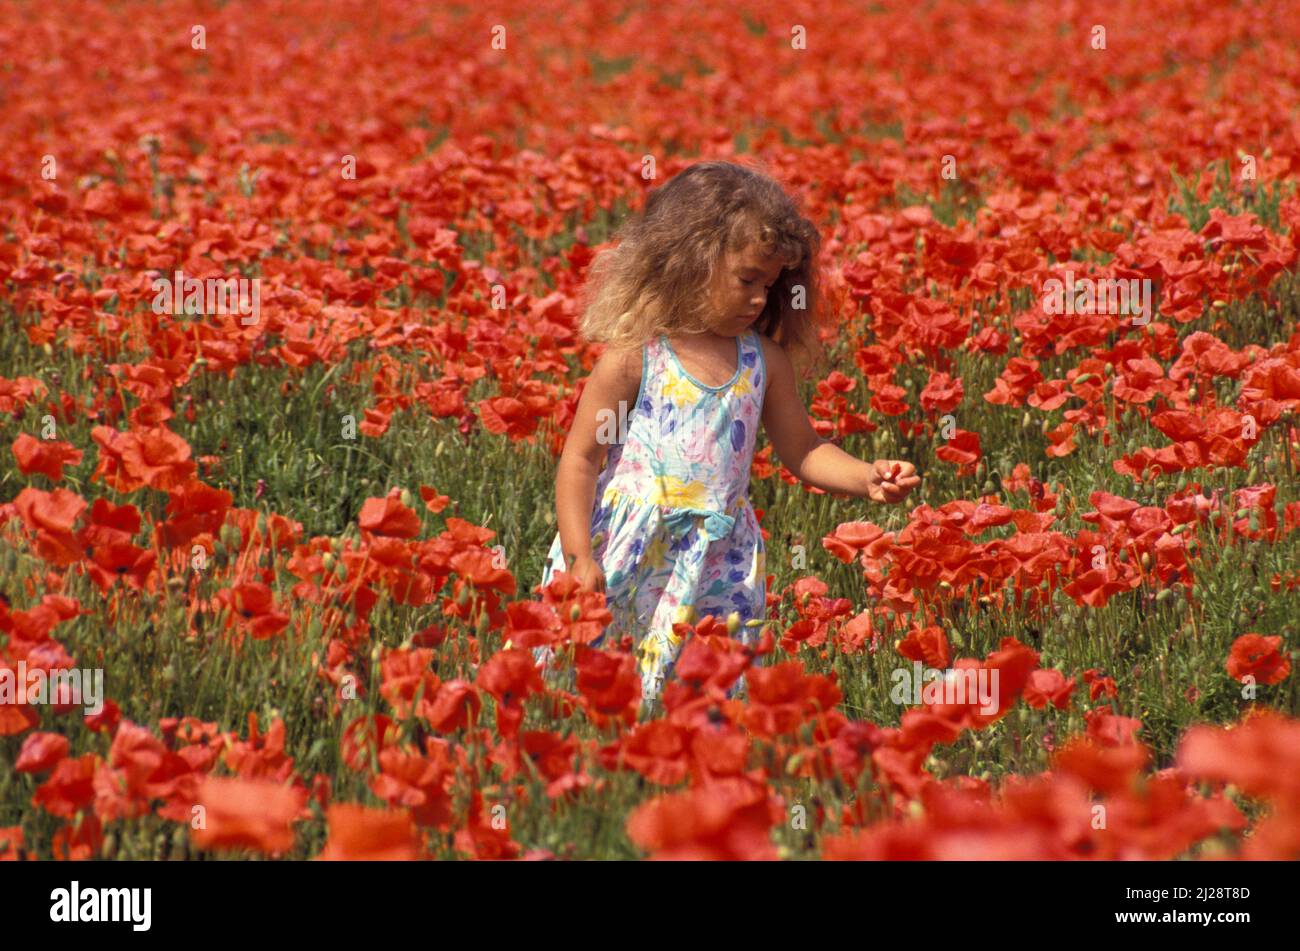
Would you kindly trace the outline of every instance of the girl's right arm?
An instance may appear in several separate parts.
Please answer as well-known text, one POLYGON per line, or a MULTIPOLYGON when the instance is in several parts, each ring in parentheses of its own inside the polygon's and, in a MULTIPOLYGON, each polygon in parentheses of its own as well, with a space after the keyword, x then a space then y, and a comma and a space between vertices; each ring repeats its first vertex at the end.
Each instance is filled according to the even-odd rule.
POLYGON ((574 422, 565 442, 558 465, 556 479, 556 503, 558 530, 566 566, 588 590, 604 590, 604 574, 593 559, 590 528, 595 499, 595 484, 610 445, 624 432, 641 384, 642 353, 638 350, 618 350, 607 348, 593 368, 577 404, 574 422))

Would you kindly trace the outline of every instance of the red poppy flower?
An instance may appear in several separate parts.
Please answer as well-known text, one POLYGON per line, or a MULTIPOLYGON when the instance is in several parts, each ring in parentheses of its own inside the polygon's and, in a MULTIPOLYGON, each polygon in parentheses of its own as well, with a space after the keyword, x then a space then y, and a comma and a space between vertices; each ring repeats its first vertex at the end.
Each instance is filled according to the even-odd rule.
POLYGON ((834 557, 845 563, 849 563, 856 557, 881 558, 886 554, 894 537, 894 533, 887 533, 874 523, 862 521, 842 523, 836 526, 834 532, 822 538, 822 544, 834 557))
POLYGON ((59 734, 45 732, 31 733, 24 741, 14 766, 15 770, 19 772, 41 773, 51 769, 69 754, 70 744, 67 738, 59 734))
POLYGON ((96 771, 103 762, 96 754, 88 753, 80 757, 60 759, 45 782, 37 788, 32 800, 33 804, 41 806, 53 815, 71 819, 79 810, 87 809, 94 800, 94 779, 96 771))
POLYGON ((503 737, 516 735, 522 716, 522 703, 531 694, 544 692, 545 687, 531 651, 517 648, 499 650, 480 667, 475 683, 479 689, 493 696, 497 702, 497 730, 503 737))
POLYGON ((611 770, 621 768, 634 770, 651 782, 661 785, 674 785, 684 780, 688 774, 690 763, 688 742, 691 733, 681 725, 664 720, 653 720, 639 725, 620 741, 601 750, 601 761, 605 768, 611 770))
POLYGON ((642 684, 635 657, 629 653, 593 649, 579 646, 576 659, 576 687, 594 724, 600 729, 611 722, 621 722, 626 725, 635 724, 642 698, 642 684))
POLYGON ((1243 682, 1247 676, 1253 677, 1255 682, 1269 685, 1279 683, 1289 675, 1291 668, 1290 658, 1282 649, 1282 638, 1278 636, 1265 636, 1255 633, 1248 633, 1240 636, 1233 642, 1226 663, 1227 672, 1235 679, 1243 682))
POLYGON ((780 805, 770 798, 764 784, 742 777, 729 777, 677 794, 661 796, 638 807, 629 817, 626 824, 628 837, 638 846, 649 851, 651 860, 773 860, 778 856, 769 836, 771 827, 784 818, 780 805))
POLYGON ((450 733, 466 727, 476 721, 482 702, 473 684, 463 680, 452 680, 442 684, 425 717, 431 729, 439 733, 450 733))
POLYGON ((554 799, 593 786, 594 780, 582 770, 578 741, 574 738, 565 738, 550 730, 524 731, 520 736, 519 752, 528 758, 546 781, 546 796, 554 799))
POLYGON ((1059 710, 1068 707, 1075 684, 1074 678, 1066 680, 1060 671, 1053 669, 1037 669, 1030 674, 1023 694, 1026 703, 1036 709, 1044 709, 1049 702, 1059 710))
POLYGON ((509 815, 501 812, 505 807, 499 803, 494 805, 490 812, 484 809, 483 796, 477 788, 471 792, 471 800, 466 823, 454 836, 454 847, 469 858, 476 860, 510 860, 519 857, 520 846, 510 838, 509 815))
POLYGON ((418 490, 421 497, 424 501, 427 509, 431 512, 436 513, 442 512, 450 502, 450 496, 439 494, 436 490, 431 487, 421 485, 418 490))
POLYGON ((17 861, 24 859, 23 844, 23 834, 21 826, 12 826, 8 827, 0 827, 0 861, 17 861))
POLYGON ((12 451, 18 463, 20 471, 26 474, 42 473, 55 483, 63 479, 63 466, 68 465, 74 466, 80 464, 83 455, 82 451, 63 441, 39 440, 26 433, 21 433, 12 445, 12 451))
POLYGON ((1104 676, 1096 669, 1089 669, 1082 672, 1083 682, 1090 687, 1089 694, 1090 700, 1096 701, 1103 696, 1114 698, 1118 695, 1116 682, 1110 677, 1104 676))
POLYGON ((371 777, 369 784, 372 791, 391 806, 409 808, 413 819, 420 826, 446 829, 452 820, 451 788, 454 775, 454 768, 448 743, 436 738, 428 738, 425 756, 397 747, 389 747, 379 754, 379 772, 371 777))
POLYGON ((897 650, 900 655, 914 661, 920 661, 928 667, 941 670, 947 668, 951 658, 948 640, 942 629, 936 626, 922 628, 912 628, 907 636, 898 643, 897 650))
POLYGON ((108 542, 96 546, 93 550, 89 574, 101 591, 105 592, 121 577, 132 587, 141 589, 156 566, 157 556, 153 550, 141 548, 128 542, 108 542))
POLYGON ((403 811, 376 809, 352 803, 332 804, 326 811, 328 837, 325 846, 315 859, 322 861, 390 861, 413 860, 419 858, 421 848, 419 838, 409 814, 403 811))
POLYGON ((372 754, 376 757, 387 747, 398 740, 399 734, 398 728, 390 718, 381 713, 356 718, 345 728, 340 740, 340 753, 343 761, 354 770, 369 770, 372 754))
POLYGON ((217 592, 217 600, 233 612, 233 620, 258 640, 267 639, 283 631, 290 621, 289 615, 277 610, 270 587, 260 582, 244 582, 217 592))
POLYGON ((1294 804, 1300 797, 1300 720, 1291 719, 1272 711, 1264 710, 1257 714, 1246 717, 1237 725, 1227 728, 1196 724, 1187 730, 1179 744, 1177 762, 1179 770, 1189 777, 1233 784, 1248 796, 1273 800, 1294 810, 1294 804))
POLYGON ((957 429, 953 436, 936 450, 936 456, 943 461, 954 463, 959 466, 958 475, 967 475, 973 473, 977 463, 983 457, 979 434, 961 429, 957 429))
POLYGON ((95 814, 89 814, 74 825, 66 825, 56 831, 51 840, 51 851, 56 861, 87 861, 97 857, 101 850, 103 842, 103 832, 101 820, 95 814))
POLYGON ((307 797, 305 790, 276 782, 207 776, 198 786, 197 811, 191 825, 192 842, 200 849, 248 849, 274 855, 288 851, 294 844, 293 823, 297 821, 307 797))
POLYGON ((374 497, 366 499, 362 506, 358 518, 359 526, 363 531, 376 535, 397 538, 414 538, 419 534, 421 526, 419 515, 412 509, 401 503, 400 496, 401 490, 394 488, 387 496, 380 498, 374 497))
POLYGON ((801 662, 791 661, 766 667, 749 669, 745 674, 749 690, 749 702, 744 714, 746 727, 757 736, 768 737, 793 733, 805 720, 833 710, 843 697, 832 679, 818 675, 809 675, 801 662))
POLYGON ((1144 745, 1137 743, 1114 746, 1104 746, 1085 736, 1069 739, 1052 757, 1052 768, 1076 776, 1088 784, 1090 788, 1107 795, 1118 795, 1132 789, 1137 776, 1149 760, 1149 753, 1144 745))
POLYGON ((86 501, 74 492, 60 488, 47 492, 32 488, 25 488, 18 494, 13 503, 29 531, 46 533, 57 538, 66 538, 70 535, 76 522, 87 506, 86 501))
POLYGON ((191 460, 191 448, 184 439, 164 426, 121 432, 102 425, 92 428, 92 437, 101 447, 99 464, 90 479, 103 478, 106 484, 120 492, 129 493, 143 486, 169 491, 181 485, 194 476, 198 466, 191 460))
POLYGON ((406 719, 412 716, 418 697, 419 715, 425 715, 441 684, 440 678, 429 668, 436 653, 431 649, 396 649, 385 652, 381 667, 381 684, 380 693, 393 709, 397 719, 406 719))

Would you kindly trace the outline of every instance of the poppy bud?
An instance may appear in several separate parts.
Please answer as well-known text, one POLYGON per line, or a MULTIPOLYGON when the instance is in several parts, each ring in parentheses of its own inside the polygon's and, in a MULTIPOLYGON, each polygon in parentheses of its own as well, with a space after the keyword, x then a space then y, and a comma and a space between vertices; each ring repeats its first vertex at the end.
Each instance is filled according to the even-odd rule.
POLYGON ((322 558, 323 567, 328 572, 332 571, 336 563, 336 560, 332 552, 326 552, 322 558))
POLYGON ((1150 569, 1152 562, 1150 553, 1144 551, 1141 556, 1141 564, 1144 569, 1150 569))
POLYGON ((570 607, 569 616, 571 622, 577 622, 581 616, 581 611, 578 605, 575 603, 570 607))
POLYGON ((740 616, 738 611, 733 611, 727 616, 726 623, 726 627, 729 635, 734 636, 740 628, 741 624, 740 616))
POLYGON ((476 633, 481 637, 486 633, 490 625, 490 620, 486 611, 480 613, 476 626, 476 633))
POLYGON ((222 528, 219 535, 220 540, 225 544, 227 548, 238 551, 242 549, 242 534, 237 526, 232 523, 226 523, 222 528))
POLYGON ((403 488, 400 493, 399 497, 402 505, 409 508, 413 506, 413 499, 412 495, 408 489, 403 488))
POLYGON ((1188 396, 1189 400, 1194 402, 1198 399, 1199 395, 1199 389, 1195 386, 1189 387, 1188 396))

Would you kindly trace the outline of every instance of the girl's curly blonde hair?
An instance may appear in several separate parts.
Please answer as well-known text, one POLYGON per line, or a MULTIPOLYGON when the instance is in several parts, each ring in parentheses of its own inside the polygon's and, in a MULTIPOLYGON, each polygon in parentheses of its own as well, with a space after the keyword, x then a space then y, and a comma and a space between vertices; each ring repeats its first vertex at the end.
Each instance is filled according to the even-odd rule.
POLYGON ((709 301, 708 288, 727 251, 739 251, 757 243, 763 256, 781 255, 785 263, 753 327, 786 350, 800 377, 819 367, 824 355, 818 331, 822 299, 819 293, 817 256, 822 242, 815 226, 801 214, 800 205, 757 162, 755 168, 719 160, 694 163, 648 194, 643 212, 628 219, 613 236, 617 244, 596 254, 582 292, 580 332, 586 339, 616 347, 637 348, 659 334, 705 332, 709 301))

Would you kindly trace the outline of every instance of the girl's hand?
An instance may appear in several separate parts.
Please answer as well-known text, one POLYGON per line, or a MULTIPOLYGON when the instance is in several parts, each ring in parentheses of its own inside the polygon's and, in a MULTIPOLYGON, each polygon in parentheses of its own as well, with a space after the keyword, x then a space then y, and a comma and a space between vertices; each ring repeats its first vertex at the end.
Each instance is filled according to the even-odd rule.
POLYGON ((576 558, 568 572, 575 577, 583 590, 604 592, 606 588, 606 580, 602 569, 593 557, 588 556, 576 558))
POLYGON ((893 460, 878 460, 868 465, 866 485, 866 495, 873 501, 884 504, 892 504, 902 501, 920 482, 913 465, 905 461, 893 460))

